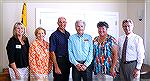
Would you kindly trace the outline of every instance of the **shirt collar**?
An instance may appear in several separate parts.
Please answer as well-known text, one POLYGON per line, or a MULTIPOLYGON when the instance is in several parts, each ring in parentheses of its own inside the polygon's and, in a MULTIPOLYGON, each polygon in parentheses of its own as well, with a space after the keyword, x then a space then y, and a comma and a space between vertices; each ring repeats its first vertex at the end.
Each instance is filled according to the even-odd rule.
POLYGON ((130 35, 125 35, 125 38, 127 36, 129 38, 135 34, 133 33, 128 34, 130 35))
POLYGON ((76 34, 77 38, 78 36, 79 38, 84 36, 84 34, 81 35, 81 36, 78 34, 76 34))
MULTIPOLYGON (((62 33, 59 29, 58 27, 57 30, 57 31, 61 33, 62 33)), ((66 31, 65 29, 65 33, 62 34, 65 34, 66 32, 66 31)))

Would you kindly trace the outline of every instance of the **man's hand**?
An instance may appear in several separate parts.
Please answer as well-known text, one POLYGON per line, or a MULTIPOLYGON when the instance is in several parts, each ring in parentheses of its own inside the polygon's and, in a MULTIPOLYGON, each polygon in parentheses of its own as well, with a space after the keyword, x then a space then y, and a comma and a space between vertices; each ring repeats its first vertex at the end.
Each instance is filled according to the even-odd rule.
POLYGON ((78 71, 81 71, 81 68, 83 64, 77 64, 76 67, 78 71))
POLYGON ((88 68, 87 67, 86 65, 82 65, 80 69, 82 70, 80 71, 84 71, 88 68))
POLYGON ((133 71, 133 77, 135 78, 139 75, 139 71, 141 71, 135 68, 133 71))
POLYGON ((62 74, 60 69, 57 64, 55 67, 55 73, 58 74, 62 74))
POLYGON ((87 69, 86 65, 82 64, 77 64, 76 67, 78 71, 85 71, 87 69))

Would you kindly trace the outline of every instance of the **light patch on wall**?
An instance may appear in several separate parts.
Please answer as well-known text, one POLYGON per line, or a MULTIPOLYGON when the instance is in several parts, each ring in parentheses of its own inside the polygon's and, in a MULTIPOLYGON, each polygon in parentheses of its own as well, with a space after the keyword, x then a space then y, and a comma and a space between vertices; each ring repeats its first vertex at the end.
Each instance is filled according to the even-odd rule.
POLYGON ((58 25, 57 26, 57 21, 58 17, 64 16, 67 20, 67 25, 66 30, 70 32, 71 35, 76 33, 75 26, 76 19, 77 20, 84 20, 86 22, 85 33, 89 34, 94 38, 96 36, 98 36, 97 25, 98 22, 101 21, 105 21, 109 24, 108 33, 109 34, 113 36, 117 39, 118 39, 119 35, 119 31, 118 22, 119 18, 117 17, 119 16, 118 12, 104 12, 100 11, 102 12, 96 11, 86 10, 72 9, 74 10, 67 8, 69 9, 62 9, 64 10, 57 8, 59 9, 54 8, 56 9, 46 8, 36 8, 36 27, 43 27, 45 30, 46 28, 47 34, 45 38, 48 42, 49 41, 49 37, 53 31, 54 32, 57 29, 58 25))

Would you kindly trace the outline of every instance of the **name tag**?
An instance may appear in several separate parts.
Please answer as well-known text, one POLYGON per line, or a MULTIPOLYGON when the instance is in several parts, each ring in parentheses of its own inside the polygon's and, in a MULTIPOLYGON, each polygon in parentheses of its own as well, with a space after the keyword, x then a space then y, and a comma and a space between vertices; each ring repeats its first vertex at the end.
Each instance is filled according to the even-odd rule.
POLYGON ((16 45, 16 48, 21 49, 21 45, 16 45))
POLYGON ((88 39, 84 39, 84 41, 90 41, 88 39))

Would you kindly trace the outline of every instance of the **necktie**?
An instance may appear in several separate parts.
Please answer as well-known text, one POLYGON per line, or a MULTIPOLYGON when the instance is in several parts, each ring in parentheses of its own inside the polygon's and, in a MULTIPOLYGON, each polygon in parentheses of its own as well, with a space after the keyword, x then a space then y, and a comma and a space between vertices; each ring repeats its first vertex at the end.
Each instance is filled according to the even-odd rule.
POLYGON ((126 36, 123 46, 122 53, 122 61, 125 62, 126 60, 126 51, 127 47, 128 37, 126 36))

